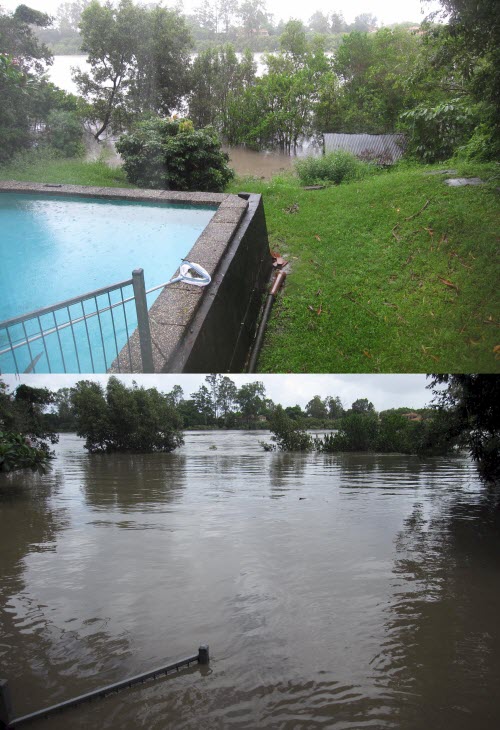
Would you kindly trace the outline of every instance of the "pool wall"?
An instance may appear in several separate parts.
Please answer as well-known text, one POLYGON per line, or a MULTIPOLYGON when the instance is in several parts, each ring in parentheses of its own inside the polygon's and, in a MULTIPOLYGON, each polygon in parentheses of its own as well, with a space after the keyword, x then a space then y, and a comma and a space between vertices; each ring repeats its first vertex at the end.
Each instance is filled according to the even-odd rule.
MULTIPOLYGON (((42 196, 61 195, 118 200, 196 205, 217 205, 217 211, 190 251, 186 253, 186 258, 203 266, 212 276, 211 284, 204 288, 178 283, 165 288, 150 308, 149 315, 153 347, 154 371, 159 373, 176 372, 237 372, 243 369, 254 335, 261 302, 272 268, 263 204, 260 195, 252 194, 195 193, 32 183, 0 182, 0 192, 30 193, 42 196)), ((136 330, 130 338, 132 365, 130 372, 142 372, 138 335, 136 330)), ((137 262, 146 272, 154 267, 154 261, 137 262)), ((115 362, 108 372, 118 372, 115 362)), ((127 363, 128 356, 120 359, 127 363)))

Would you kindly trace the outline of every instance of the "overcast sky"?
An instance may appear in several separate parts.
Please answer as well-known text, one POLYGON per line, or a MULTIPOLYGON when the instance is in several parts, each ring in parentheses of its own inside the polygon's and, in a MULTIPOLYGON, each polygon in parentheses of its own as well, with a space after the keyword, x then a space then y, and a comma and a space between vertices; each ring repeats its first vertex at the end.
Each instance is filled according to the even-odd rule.
MULTIPOLYGON (((303 408, 314 395, 340 397, 345 408, 350 406, 358 398, 368 398, 374 405, 377 411, 398 407, 421 408, 430 403, 433 394, 426 388, 430 381, 424 374, 397 375, 385 374, 378 375, 360 374, 337 375, 333 374, 318 375, 306 374, 253 375, 244 374, 229 376, 237 386, 257 380, 264 382, 267 396, 286 407, 298 404, 303 408)), ((178 383, 183 389, 186 399, 204 383, 205 375, 119 375, 120 380, 130 385, 133 379, 146 387, 155 387, 164 392, 168 392, 178 383)), ((72 386, 80 379, 91 379, 105 383, 108 377, 104 375, 5 375, 0 377, 12 390, 22 382, 35 387, 47 387, 52 390, 72 386)))
MULTIPOLYGON (((441 6, 437 0, 363 0, 312 0, 308 4, 301 0, 265 0, 268 11, 274 15, 275 22, 281 18, 286 20, 292 17, 307 20, 317 9, 329 14, 333 11, 342 12, 347 22, 352 22, 356 16, 365 13, 370 13, 376 16, 380 24, 388 25, 392 23, 408 21, 420 23, 426 13, 441 6)), ((0 6, 11 11, 23 2, 30 7, 49 13, 54 13, 57 7, 61 4, 61 0, 0 0, 0 6)), ((184 7, 184 12, 189 13, 195 8, 202 4, 202 0, 187 0, 177 3, 173 0, 168 0, 162 4, 171 8, 178 4, 184 7)), ((142 0, 143 4, 152 0, 142 0)))

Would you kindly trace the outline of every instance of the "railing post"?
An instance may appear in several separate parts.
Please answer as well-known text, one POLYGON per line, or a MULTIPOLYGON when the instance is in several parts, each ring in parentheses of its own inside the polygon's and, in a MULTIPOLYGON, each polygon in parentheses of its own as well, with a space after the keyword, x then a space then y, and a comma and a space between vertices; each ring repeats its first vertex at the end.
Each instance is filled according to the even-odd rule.
POLYGON ((11 698, 7 680, 0 679, 0 728, 7 728, 13 715, 11 698))
POLYGON ((132 271, 133 287, 137 316, 138 329, 143 373, 154 373, 152 343, 149 322, 148 310, 143 268, 132 271))
POLYGON ((199 647, 198 662, 199 664, 204 665, 208 665, 209 663, 209 646, 207 645, 202 645, 199 647))

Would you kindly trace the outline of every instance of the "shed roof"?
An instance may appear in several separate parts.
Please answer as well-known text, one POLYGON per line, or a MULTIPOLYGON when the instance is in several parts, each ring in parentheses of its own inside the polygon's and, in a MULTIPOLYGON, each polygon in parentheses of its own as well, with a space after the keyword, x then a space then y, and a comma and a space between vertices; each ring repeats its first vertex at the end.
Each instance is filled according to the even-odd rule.
POLYGON ((369 161, 376 161, 383 164, 392 164, 402 157, 406 144, 406 140, 405 135, 400 133, 379 135, 365 134, 356 134, 324 133, 324 149, 326 153, 338 150, 349 151, 361 159, 369 161))

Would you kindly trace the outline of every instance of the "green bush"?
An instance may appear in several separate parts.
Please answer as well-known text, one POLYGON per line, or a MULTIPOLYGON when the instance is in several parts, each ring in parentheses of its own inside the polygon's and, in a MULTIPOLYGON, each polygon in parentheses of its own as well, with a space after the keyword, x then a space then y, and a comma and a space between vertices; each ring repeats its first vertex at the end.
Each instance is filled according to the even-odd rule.
POLYGON ((139 187, 169 190, 222 192, 235 173, 227 165, 229 158, 221 149, 221 143, 215 131, 211 127, 195 130, 189 120, 180 120, 153 118, 139 123, 133 132, 121 136, 115 147, 124 159, 123 167, 128 180, 139 187))
POLYGON ((299 160, 295 163, 295 168, 302 183, 308 185, 318 183, 331 182, 337 184, 362 177, 367 171, 368 165, 360 161, 351 153, 340 150, 328 153, 320 157, 309 157, 299 160))
POLYGON ((65 157, 76 157, 84 154, 84 146, 82 141, 83 133, 83 129, 81 121, 75 112, 58 109, 50 112, 47 119, 47 135, 50 146, 59 152, 65 157))
POLYGON ((474 111, 466 101, 456 98, 432 107, 421 105, 410 111, 401 114, 400 118, 406 128, 409 139, 408 152, 424 163, 433 163, 446 160, 453 156, 459 146, 465 143, 472 133, 476 122, 474 111))

